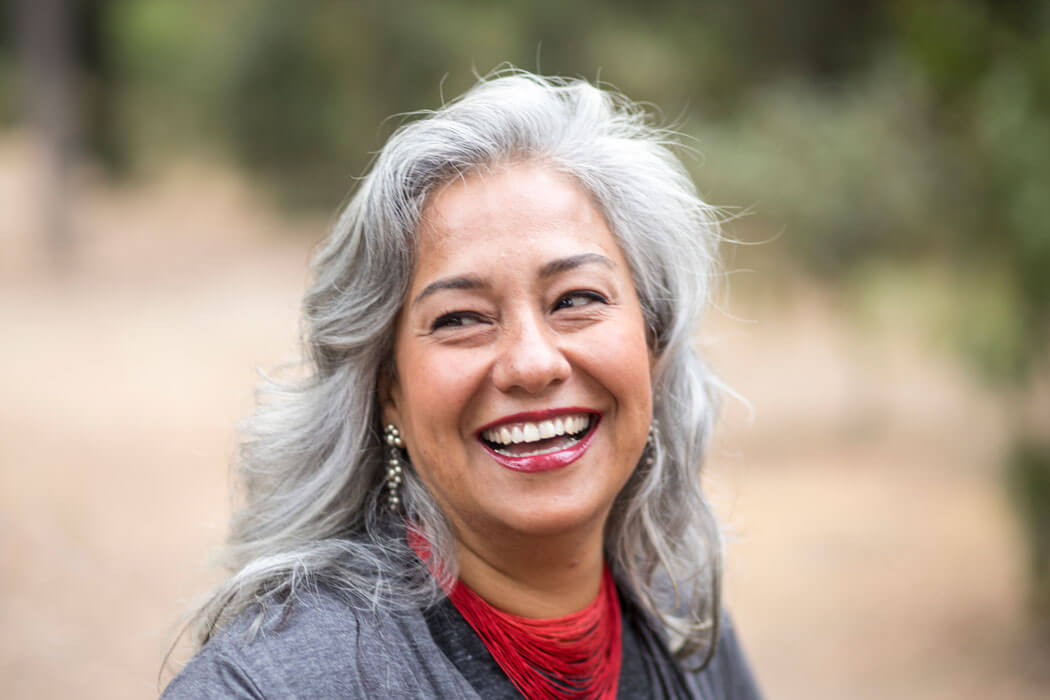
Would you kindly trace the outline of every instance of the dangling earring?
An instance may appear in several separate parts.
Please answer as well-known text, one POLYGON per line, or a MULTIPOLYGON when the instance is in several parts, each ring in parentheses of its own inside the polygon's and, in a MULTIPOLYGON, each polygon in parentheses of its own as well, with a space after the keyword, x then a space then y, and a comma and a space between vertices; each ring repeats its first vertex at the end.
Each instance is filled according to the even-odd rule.
POLYGON ((654 417, 651 423, 648 433, 644 454, 644 459, 646 466, 652 466, 655 460, 659 435, 658 423, 654 417))
POLYGON ((398 510, 400 504, 399 489, 402 479, 402 473, 403 469, 402 458, 403 441, 397 427, 392 424, 387 424, 384 430, 384 439, 387 445, 388 456, 385 483, 387 491, 387 505, 392 512, 398 510))

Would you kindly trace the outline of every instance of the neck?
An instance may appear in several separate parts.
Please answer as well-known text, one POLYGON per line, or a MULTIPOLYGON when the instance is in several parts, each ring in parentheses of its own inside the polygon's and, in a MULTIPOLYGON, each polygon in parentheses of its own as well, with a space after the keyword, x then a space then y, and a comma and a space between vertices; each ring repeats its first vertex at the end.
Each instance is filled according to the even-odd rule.
POLYGON ((460 579, 480 597, 499 610, 523 617, 538 619, 561 617, 580 611, 594 601, 599 591, 604 563, 603 554, 602 532, 599 528, 583 537, 578 534, 525 537, 515 535, 476 537, 469 534, 457 537, 460 579))

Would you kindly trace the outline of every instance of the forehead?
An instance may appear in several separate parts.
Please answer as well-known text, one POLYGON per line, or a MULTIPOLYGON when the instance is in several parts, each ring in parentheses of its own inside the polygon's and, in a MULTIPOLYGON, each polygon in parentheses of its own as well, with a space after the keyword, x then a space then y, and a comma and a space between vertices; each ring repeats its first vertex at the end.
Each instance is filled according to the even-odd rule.
POLYGON ((433 194, 424 207, 420 234, 417 274, 440 263, 466 258, 499 258, 516 260, 546 254, 558 254, 574 249, 601 252, 619 264, 625 265, 622 253, 601 211, 589 194, 571 177, 538 163, 516 163, 457 179, 433 194))

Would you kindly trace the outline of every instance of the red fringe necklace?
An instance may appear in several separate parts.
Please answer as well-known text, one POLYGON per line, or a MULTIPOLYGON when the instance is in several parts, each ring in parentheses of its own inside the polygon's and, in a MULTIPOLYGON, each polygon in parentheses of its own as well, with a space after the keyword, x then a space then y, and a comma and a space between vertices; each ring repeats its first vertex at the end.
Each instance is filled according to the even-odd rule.
POLYGON ((540 620, 521 617, 498 610, 486 602, 461 581, 456 583, 448 598, 480 637, 497 663, 523 695, 531 700, 615 700, 617 693, 621 662, 621 613, 615 584, 607 564, 604 568, 599 593, 593 602, 581 611, 564 617, 540 620))

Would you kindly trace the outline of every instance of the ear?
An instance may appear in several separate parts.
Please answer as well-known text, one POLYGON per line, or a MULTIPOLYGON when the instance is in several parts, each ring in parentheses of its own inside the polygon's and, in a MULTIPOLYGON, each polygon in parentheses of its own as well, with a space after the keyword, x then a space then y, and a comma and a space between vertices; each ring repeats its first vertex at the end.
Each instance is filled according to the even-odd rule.
POLYGON ((377 382, 377 395, 379 403, 380 415, 383 425, 392 424, 399 427, 402 425, 400 412, 401 398, 401 391, 395 368, 389 364, 385 364, 378 373, 377 382))

